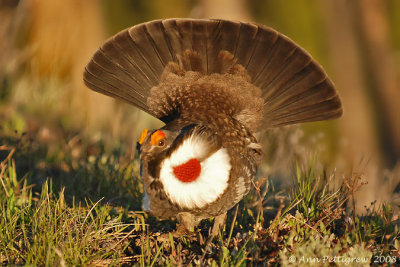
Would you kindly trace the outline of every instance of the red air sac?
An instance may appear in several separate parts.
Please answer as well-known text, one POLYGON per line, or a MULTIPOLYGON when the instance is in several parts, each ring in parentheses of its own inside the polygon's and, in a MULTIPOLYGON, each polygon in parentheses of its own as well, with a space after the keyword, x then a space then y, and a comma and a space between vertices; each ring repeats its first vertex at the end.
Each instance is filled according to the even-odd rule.
POLYGON ((193 158, 186 162, 186 163, 173 167, 173 172, 174 174, 177 178, 178 179, 183 182, 191 182, 197 179, 200 174, 201 170, 201 166, 199 161, 195 158, 193 158))

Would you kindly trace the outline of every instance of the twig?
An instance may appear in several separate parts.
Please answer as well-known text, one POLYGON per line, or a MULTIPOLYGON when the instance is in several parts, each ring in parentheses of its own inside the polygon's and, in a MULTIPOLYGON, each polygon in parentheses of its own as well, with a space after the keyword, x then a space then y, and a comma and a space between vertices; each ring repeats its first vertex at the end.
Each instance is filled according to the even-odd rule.
POLYGON ((233 231, 234 225, 235 224, 238 212, 238 208, 239 206, 237 203, 234 216, 232 222, 230 229, 229 235, 227 243, 227 247, 228 247, 230 242, 233 231))
POLYGON ((6 162, 8 162, 8 161, 13 155, 15 151, 15 148, 11 148, 11 149, 3 145, 1 147, 0 145, 0 150, 10 150, 10 152, 7 156, 0 164, 1 167, 5 166, 6 162))
POLYGON ((82 224, 82 228, 83 228, 86 221, 93 210, 104 198, 103 196, 102 198, 97 201, 91 208, 87 214, 82 224))
MULTIPOLYGON (((362 182, 361 180, 361 175, 356 176, 358 177, 351 176, 353 177, 348 178, 344 176, 343 175, 343 180, 350 193, 350 197, 352 202, 352 206, 353 212, 352 211, 353 222, 351 225, 351 230, 355 228, 356 220, 356 215, 355 198, 354 193, 357 192, 360 187, 368 183, 366 182, 362 182), (357 182, 361 181, 360 183, 357 182)), ((359 241, 358 239, 358 235, 356 235, 357 241, 359 241)))
MULTIPOLYGON (((275 225, 275 222, 278 221, 281 216, 282 212, 282 210, 284 207, 283 199, 281 197, 280 201, 280 205, 278 209, 278 211, 272 223, 271 222, 271 226, 275 225)), ((277 240, 277 239, 279 228, 278 228, 276 232, 273 235, 273 241, 276 242, 277 240)))
POLYGON ((6 165, 1 165, 0 179, 3 187, 6 194, 7 198, 9 198, 9 194, 7 190, 6 186, 3 179, 3 174, 6 168, 5 169, 6 165))
POLYGON ((0 150, 10 150, 10 151, 6 158, 0 163, 1 172, 0 173, 0 179, 5 192, 7 197, 9 197, 10 196, 8 192, 5 184, 3 178, 4 177, 3 175, 6 169, 7 165, 7 163, 10 159, 14 153, 15 152, 15 148, 8 148, 7 146, 1 145, 0 148, 0 150))
POLYGON ((136 229, 134 228, 121 239, 108 250, 112 250, 116 247, 132 234, 135 230, 136 232, 136 229))
POLYGON ((309 228, 317 232, 321 239, 322 238, 324 237, 319 233, 317 229, 313 227, 306 222, 304 222, 300 220, 294 216, 290 214, 289 215, 289 216, 298 221, 302 223, 309 228))
POLYGON ((207 250, 211 243, 213 239, 213 236, 211 235, 209 235, 206 245, 204 249, 204 251, 200 259, 200 263, 201 265, 204 260, 205 256, 207 252, 207 250))
POLYGON ((260 187, 257 181, 257 186, 255 182, 254 184, 253 178, 251 181, 253 186, 257 192, 259 200, 258 201, 258 211, 256 223, 256 227, 255 232, 257 232, 260 227, 260 223, 259 220, 261 220, 261 227, 262 229, 264 219, 263 218, 263 214, 262 199, 260 191, 260 187))

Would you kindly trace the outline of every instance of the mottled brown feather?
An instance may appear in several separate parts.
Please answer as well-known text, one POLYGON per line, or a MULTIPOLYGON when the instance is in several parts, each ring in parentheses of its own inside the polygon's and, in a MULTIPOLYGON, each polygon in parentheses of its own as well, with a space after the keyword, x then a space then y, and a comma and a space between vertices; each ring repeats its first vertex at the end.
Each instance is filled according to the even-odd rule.
MULTIPOLYGON (((288 38, 272 29, 261 25, 223 20, 169 19, 153 21, 137 25, 123 31, 108 40, 96 53, 86 68, 84 75, 85 82, 91 89, 126 101, 153 115, 157 115, 148 105, 151 88, 159 85, 167 66, 172 62, 178 64, 183 70, 177 67, 176 71, 182 71, 181 75, 188 71, 194 71, 202 75, 221 74, 228 73, 237 64, 244 67, 253 84, 260 88, 264 104, 263 117, 256 130, 260 130, 295 123, 336 118, 342 114, 341 103, 333 84, 327 76, 321 66, 304 50, 288 38), (226 57, 221 61, 221 55, 226 57)), ((163 107, 165 114, 160 119, 167 123, 181 115, 170 105, 163 107)))

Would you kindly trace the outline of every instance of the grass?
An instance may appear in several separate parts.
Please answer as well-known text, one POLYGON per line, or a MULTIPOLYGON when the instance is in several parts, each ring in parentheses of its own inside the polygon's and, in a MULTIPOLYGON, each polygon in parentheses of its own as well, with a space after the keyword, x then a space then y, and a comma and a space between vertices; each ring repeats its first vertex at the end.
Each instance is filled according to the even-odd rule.
POLYGON ((123 150, 124 145, 109 148, 101 142, 90 142, 77 135, 71 137, 65 142, 41 143, 35 135, 11 133, 3 130, 1 139, 3 144, 0 148, 1 163, 0 188, 0 263, 5 264, 21 264, 38 266, 71 265, 101 266, 108 265, 115 266, 126 265, 149 266, 203 265, 216 266, 277 265, 328 265, 330 261, 340 265, 352 260, 360 260, 365 266, 383 259, 386 263, 399 264, 400 254, 398 214, 394 214, 389 204, 378 207, 370 205, 363 216, 354 214, 352 202, 356 191, 363 185, 358 175, 344 179, 341 188, 332 187, 334 176, 317 172, 315 158, 307 168, 299 162, 296 166, 294 183, 288 191, 282 191, 273 179, 260 178, 255 181, 249 195, 229 212, 225 227, 218 238, 211 240, 209 236, 212 220, 205 220, 197 230, 196 238, 161 239, 161 235, 172 231, 176 222, 172 220, 160 221, 141 211, 141 200, 143 189, 138 174, 138 161, 131 149, 123 150))
MULTIPOLYGON (((140 231, 144 226, 143 214, 136 214, 131 216, 129 221, 123 218, 128 216, 124 211, 116 209, 106 203, 101 204, 102 199, 95 203, 88 201, 84 205, 73 202, 68 206, 65 196, 65 188, 56 194, 53 189, 51 180, 44 182, 39 193, 32 190, 33 186, 27 186, 27 177, 18 180, 14 162, 10 157, 1 163, 1 177, 2 188, 0 196, 1 217, 0 222, 0 262, 4 263, 42 265, 51 266, 56 264, 65 265, 76 265, 86 264, 95 265, 107 263, 116 263, 126 261, 129 257, 124 256, 123 251, 129 244, 128 239, 134 231, 140 231)), ((9 155, 15 150, 12 149, 9 155)), ((8 149, 3 146, 3 150, 8 149)))
POLYGON ((49 112, 47 102, 56 103, 63 100, 63 94, 46 92, 63 88, 45 88, 42 93, 52 99, 32 103, 17 96, 18 102, 12 101, 0 103, 0 212, 0 261, 1 265, 66 266, 78 265, 87 266, 175 266, 179 265, 208 266, 327 265, 349 265, 351 260, 358 260, 363 264, 400 264, 399 221, 398 207, 387 204, 378 207, 373 203, 365 209, 364 215, 358 215, 354 212, 355 193, 364 185, 362 175, 356 174, 342 178, 339 174, 326 172, 317 157, 305 158, 307 148, 294 143, 294 139, 287 127, 283 138, 281 132, 273 131, 269 133, 273 146, 266 150, 269 165, 262 166, 262 174, 253 183, 251 191, 236 207, 229 211, 225 227, 218 237, 212 240, 209 236, 213 220, 204 220, 198 228, 194 238, 164 238, 175 229, 176 220, 159 220, 140 210, 143 189, 139 174, 139 162, 132 143, 125 143, 117 138, 92 137, 91 133, 69 126, 70 114, 65 111, 49 112), (279 172, 288 161, 288 155, 300 155, 292 165, 293 171, 279 172), (286 175, 294 182, 289 186, 283 182, 286 175), (337 180, 343 180, 342 185, 337 185, 337 180))

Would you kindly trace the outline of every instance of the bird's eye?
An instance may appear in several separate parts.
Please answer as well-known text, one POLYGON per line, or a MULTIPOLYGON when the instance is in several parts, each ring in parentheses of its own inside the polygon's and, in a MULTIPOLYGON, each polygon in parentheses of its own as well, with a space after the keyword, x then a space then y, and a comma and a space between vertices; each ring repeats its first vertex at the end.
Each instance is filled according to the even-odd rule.
POLYGON ((151 136, 151 144, 154 146, 161 146, 165 144, 160 145, 160 141, 162 141, 164 142, 166 137, 164 132, 163 132, 159 130, 155 131, 151 136))
POLYGON ((162 139, 158 141, 158 145, 159 147, 163 147, 165 144, 165 139, 162 139))

